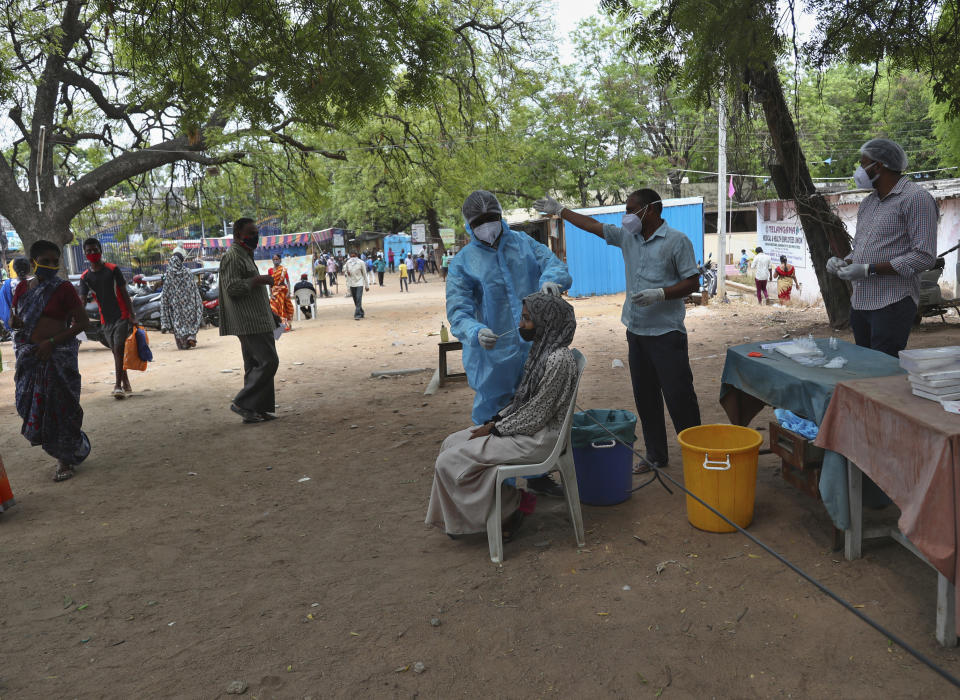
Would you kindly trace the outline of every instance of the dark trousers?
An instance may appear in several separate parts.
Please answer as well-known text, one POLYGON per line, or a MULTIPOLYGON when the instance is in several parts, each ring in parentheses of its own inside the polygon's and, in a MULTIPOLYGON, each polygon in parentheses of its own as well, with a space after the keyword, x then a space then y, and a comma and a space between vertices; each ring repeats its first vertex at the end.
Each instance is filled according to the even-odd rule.
POLYGON ((418 277, 417 282, 421 281, 421 280, 425 283, 427 282, 424 277, 424 270, 422 269, 418 269, 418 277))
POLYGON ((395 263, 392 259, 389 263, 389 272, 394 274, 395 270, 395 263))
POLYGON ((328 273, 329 283, 330 287, 331 286, 337 285, 337 273, 328 273))
POLYGON ((900 350, 905 349, 918 307, 911 297, 906 297, 899 301, 877 310, 868 311, 852 309, 850 315, 850 323, 856 345, 873 349, 897 357, 900 350))
POLYGON ((652 336, 637 335, 628 331, 629 364, 635 401, 646 447, 646 455, 649 460, 666 463, 668 458, 667 439, 663 406, 665 402, 677 434, 687 428, 700 425, 700 413, 688 356, 688 339, 685 333, 674 331, 662 335, 652 336))
POLYGON ((764 298, 769 298, 767 287, 767 280, 755 280, 756 294, 758 301, 762 303, 761 293, 764 298))
POLYGON ((409 292, 409 283, 407 278, 403 277, 400 278, 400 282, 401 292, 405 291, 404 290, 404 287, 406 287, 406 291, 409 292))
POLYGON ((325 296, 329 296, 329 293, 326 280, 326 274, 321 274, 317 280, 317 286, 318 294, 325 296))
POLYGON ((275 408, 274 377, 279 365, 273 333, 258 333, 238 336, 240 342, 244 365, 244 387, 235 397, 233 403, 239 407, 256 413, 273 412, 275 408))
POLYGON ((364 289, 361 285, 356 287, 350 287, 350 292, 355 304, 355 313, 354 318, 356 319, 365 317, 364 311, 362 307, 362 298, 364 289))
POLYGON ((384 285, 384 278, 385 272, 379 272, 377 273, 378 277, 379 286, 383 287, 384 285))

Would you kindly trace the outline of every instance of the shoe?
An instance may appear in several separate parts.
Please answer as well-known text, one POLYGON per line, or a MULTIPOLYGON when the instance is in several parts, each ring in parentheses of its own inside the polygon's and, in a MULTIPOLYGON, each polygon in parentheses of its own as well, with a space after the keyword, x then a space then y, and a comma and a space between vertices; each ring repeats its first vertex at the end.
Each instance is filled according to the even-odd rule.
POLYGON ((563 488, 547 475, 539 477, 531 478, 526 480, 528 490, 535 494, 547 497, 564 498, 564 493, 563 488))
POLYGON ((235 404, 231 404, 230 410, 239 415, 243 418, 243 423, 248 424, 264 422, 265 419, 259 414, 240 407, 235 404))
POLYGON ((275 420, 280 417, 274 413, 267 412, 263 412, 259 414, 263 421, 270 421, 275 420))
POLYGON ((114 398, 118 400, 122 400, 126 398, 126 394, 122 388, 116 386, 111 394, 114 398))
POLYGON ((669 465, 668 461, 663 461, 649 460, 644 457, 640 457, 640 463, 633 468, 633 474, 638 475, 650 473, 656 469, 663 469, 668 467, 669 465))

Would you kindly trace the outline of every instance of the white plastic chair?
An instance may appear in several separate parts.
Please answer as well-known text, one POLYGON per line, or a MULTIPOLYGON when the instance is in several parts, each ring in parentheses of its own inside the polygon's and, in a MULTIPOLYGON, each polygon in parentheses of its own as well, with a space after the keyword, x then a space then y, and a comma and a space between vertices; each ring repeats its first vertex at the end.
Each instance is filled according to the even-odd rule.
POLYGON ((495 498, 487 518, 487 532, 491 562, 502 563, 503 557, 501 498, 502 483, 510 477, 531 477, 554 471, 559 471, 567 504, 579 547, 585 546, 584 532, 576 473, 570 443, 572 420, 580 381, 587 361, 579 350, 572 349, 578 368, 577 382, 556 443, 549 457, 539 464, 513 465, 497 465, 497 478, 495 486, 495 498))
POLYGON ((317 313, 316 296, 312 290, 304 288, 295 291, 294 294, 296 301, 296 312, 298 322, 301 318, 301 306, 306 307, 312 307, 313 311, 313 318, 317 318, 317 313))

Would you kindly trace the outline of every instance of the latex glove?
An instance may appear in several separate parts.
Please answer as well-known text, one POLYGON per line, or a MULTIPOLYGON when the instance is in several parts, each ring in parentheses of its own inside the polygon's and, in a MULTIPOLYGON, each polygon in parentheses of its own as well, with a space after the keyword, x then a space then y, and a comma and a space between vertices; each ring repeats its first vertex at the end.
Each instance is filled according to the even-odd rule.
POLYGON ((554 282, 544 282, 541 288, 540 292, 550 295, 559 296, 562 294, 562 287, 558 284, 554 282))
POLYGON ((839 270, 837 274, 841 279, 849 281, 865 279, 869 273, 869 264, 848 264, 839 270))
POLYGON ((493 349, 496 344, 498 337, 490 328, 483 328, 478 333, 478 340, 480 344, 484 349, 489 350, 493 349))
POLYGON ((840 269, 848 265, 848 264, 844 259, 837 257, 831 257, 826 264, 826 272, 837 276, 840 269))
POLYGON ((554 199, 548 196, 544 196, 534 202, 534 207, 537 211, 555 215, 559 215, 564 207, 554 199))
POLYGON ((645 307, 661 302, 665 300, 665 292, 663 288, 653 288, 644 290, 636 294, 631 297, 633 303, 638 306, 645 307))

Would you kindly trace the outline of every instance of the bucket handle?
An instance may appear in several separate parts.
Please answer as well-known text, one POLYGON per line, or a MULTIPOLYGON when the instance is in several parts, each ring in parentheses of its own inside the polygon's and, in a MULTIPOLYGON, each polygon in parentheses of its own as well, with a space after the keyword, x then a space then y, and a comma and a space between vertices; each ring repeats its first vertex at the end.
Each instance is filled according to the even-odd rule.
POLYGON ((726 454, 726 460, 710 460, 710 456, 707 452, 704 459, 703 468, 707 470, 726 471, 731 469, 730 454, 726 454), (708 466, 710 465, 723 465, 721 466, 708 466))
POLYGON ((606 449, 614 447, 616 444, 616 440, 612 439, 607 440, 597 441, 591 442, 591 447, 595 449, 606 449))

